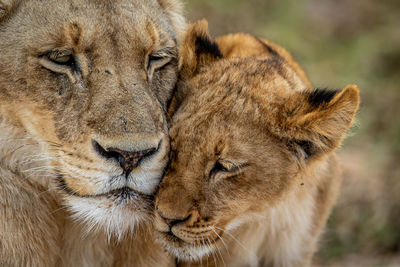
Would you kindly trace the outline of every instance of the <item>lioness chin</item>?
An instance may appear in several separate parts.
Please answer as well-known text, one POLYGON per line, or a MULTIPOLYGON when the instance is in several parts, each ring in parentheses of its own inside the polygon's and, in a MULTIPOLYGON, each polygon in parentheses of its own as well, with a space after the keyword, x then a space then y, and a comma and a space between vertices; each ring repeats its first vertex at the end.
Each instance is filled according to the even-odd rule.
POLYGON ((180 81, 170 110, 173 115, 170 128, 171 150, 170 167, 159 187, 155 202, 155 226, 159 233, 159 239, 165 248, 184 265, 208 264, 222 266, 305 266, 310 263, 318 238, 337 197, 341 183, 340 172, 334 151, 339 146, 352 122, 359 103, 359 89, 354 85, 335 91, 312 89, 305 73, 286 51, 275 44, 242 34, 224 36, 215 42, 210 39, 206 22, 198 22, 188 30, 182 47, 180 65, 180 81))
POLYGON ((153 212, 152 196, 161 178, 169 154, 169 141, 165 116, 167 104, 177 80, 177 50, 181 33, 185 27, 179 4, 174 0, 103 0, 0 0, 0 266, 109 266, 115 261, 122 266, 125 259, 129 265, 144 265, 146 256, 150 266, 159 253, 152 241, 148 230, 143 230, 153 212), (118 238, 125 247, 107 242, 118 238), (116 255, 125 255, 123 259, 115 259, 114 252, 120 248, 116 255), (135 237, 140 247, 135 249, 135 237))

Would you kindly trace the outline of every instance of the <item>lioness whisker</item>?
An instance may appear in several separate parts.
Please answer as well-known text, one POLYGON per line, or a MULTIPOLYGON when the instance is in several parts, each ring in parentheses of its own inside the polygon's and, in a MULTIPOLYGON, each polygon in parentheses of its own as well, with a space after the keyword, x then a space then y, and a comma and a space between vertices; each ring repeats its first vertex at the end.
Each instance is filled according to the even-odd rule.
POLYGON ((44 170, 59 169, 59 167, 53 166, 41 166, 37 167, 33 167, 22 171, 23 172, 30 172, 38 170, 44 170))
POLYGON ((167 108, 178 79, 178 47, 185 25, 178 0, 156 1, 152 2, 136 0, 128 2, 111 1, 105 5, 97 5, 88 0, 74 1, 72 10, 70 0, 50 1, 0 1, 0 86, 0 213, 7 216, 0 222, 0 266, 54 266, 61 261, 70 267, 76 259, 96 267, 106 262, 110 265, 129 265, 128 260, 121 256, 126 263, 120 264, 118 255, 139 249, 137 262, 146 264, 152 261, 163 264, 163 251, 155 244, 150 219, 153 197, 149 195, 156 190, 168 159, 169 146, 167 108), (135 237, 120 244, 109 244, 113 237, 118 241, 127 233, 135 237), (109 182, 109 176, 118 176, 119 180, 109 182))
POLYGON ((22 164, 35 163, 43 161, 52 161, 58 159, 55 157, 46 157, 48 158, 42 157, 44 158, 36 158, 36 159, 34 158, 26 159, 20 162, 22 164))

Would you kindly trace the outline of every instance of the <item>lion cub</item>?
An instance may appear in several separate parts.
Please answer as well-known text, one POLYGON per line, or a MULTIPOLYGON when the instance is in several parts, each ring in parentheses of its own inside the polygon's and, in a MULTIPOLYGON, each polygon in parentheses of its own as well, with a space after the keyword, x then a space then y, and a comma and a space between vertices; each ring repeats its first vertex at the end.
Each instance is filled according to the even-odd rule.
POLYGON ((162 245, 184 265, 211 264, 222 266, 305 266, 310 264, 320 233, 337 198, 341 183, 340 171, 334 151, 339 146, 352 122, 359 104, 359 89, 353 84, 339 91, 312 90, 306 75, 286 51, 274 44, 246 35, 232 35, 223 37, 214 43, 209 36, 206 22, 195 23, 188 31, 181 53, 181 81, 178 85, 177 93, 172 103, 173 114, 170 132, 172 153, 170 168, 160 186, 156 198, 155 224, 162 245))

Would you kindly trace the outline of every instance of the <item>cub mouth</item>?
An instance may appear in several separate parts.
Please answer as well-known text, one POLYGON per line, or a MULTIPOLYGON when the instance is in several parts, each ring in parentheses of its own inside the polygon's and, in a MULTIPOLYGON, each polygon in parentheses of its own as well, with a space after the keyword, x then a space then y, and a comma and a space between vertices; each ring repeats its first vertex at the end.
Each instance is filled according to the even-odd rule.
POLYGON ((175 235, 170 231, 168 232, 160 232, 158 233, 162 236, 160 237, 166 240, 165 241, 172 243, 181 244, 179 245, 184 245, 186 242, 175 235))
MULTIPOLYGON (((216 250, 220 243, 223 233, 218 233, 211 231, 207 234, 200 233, 190 238, 192 240, 185 240, 188 239, 184 236, 180 237, 172 232, 174 231, 171 230, 167 232, 158 230, 158 239, 165 249, 179 260, 198 260, 205 256, 212 254, 216 250)), ((187 231, 182 229, 180 232, 185 232, 187 231)))
POLYGON ((162 239, 174 245, 178 245, 182 246, 186 245, 192 247, 200 246, 204 245, 204 242, 208 242, 214 244, 219 241, 222 234, 222 233, 218 234, 217 236, 213 236, 209 235, 208 236, 200 235, 196 237, 192 240, 190 242, 186 241, 182 238, 181 238, 176 235, 171 231, 167 232, 162 232, 158 231, 162 239))

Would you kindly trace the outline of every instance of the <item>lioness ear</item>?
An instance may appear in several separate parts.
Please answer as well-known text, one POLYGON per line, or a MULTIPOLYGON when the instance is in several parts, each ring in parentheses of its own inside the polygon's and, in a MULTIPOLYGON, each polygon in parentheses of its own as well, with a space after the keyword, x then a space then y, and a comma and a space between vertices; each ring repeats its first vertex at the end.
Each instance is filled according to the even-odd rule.
POLYGON ((178 41, 181 41, 181 39, 184 33, 186 27, 186 23, 185 19, 183 15, 183 6, 181 2, 177 0, 158 0, 158 2, 171 21, 172 26, 174 30, 177 35, 178 41))
POLYGON ((208 30, 208 24, 206 20, 201 20, 191 25, 188 29, 185 35, 183 43, 180 50, 180 54, 179 67, 181 79, 185 79, 189 78, 202 66, 209 64, 214 61, 223 57, 217 44, 211 37, 208 30))
POLYGON ((303 155, 307 158, 330 152, 337 148, 340 144, 352 122, 359 105, 359 88, 355 85, 350 85, 342 90, 334 91, 317 89, 313 91, 300 92, 292 95, 284 105, 283 112, 278 115, 273 130, 278 135, 286 138, 293 149, 301 148, 303 155))
POLYGON ((16 4, 17 0, 0 0, 0 22, 2 22, 11 12, 13 8, 16 4))

